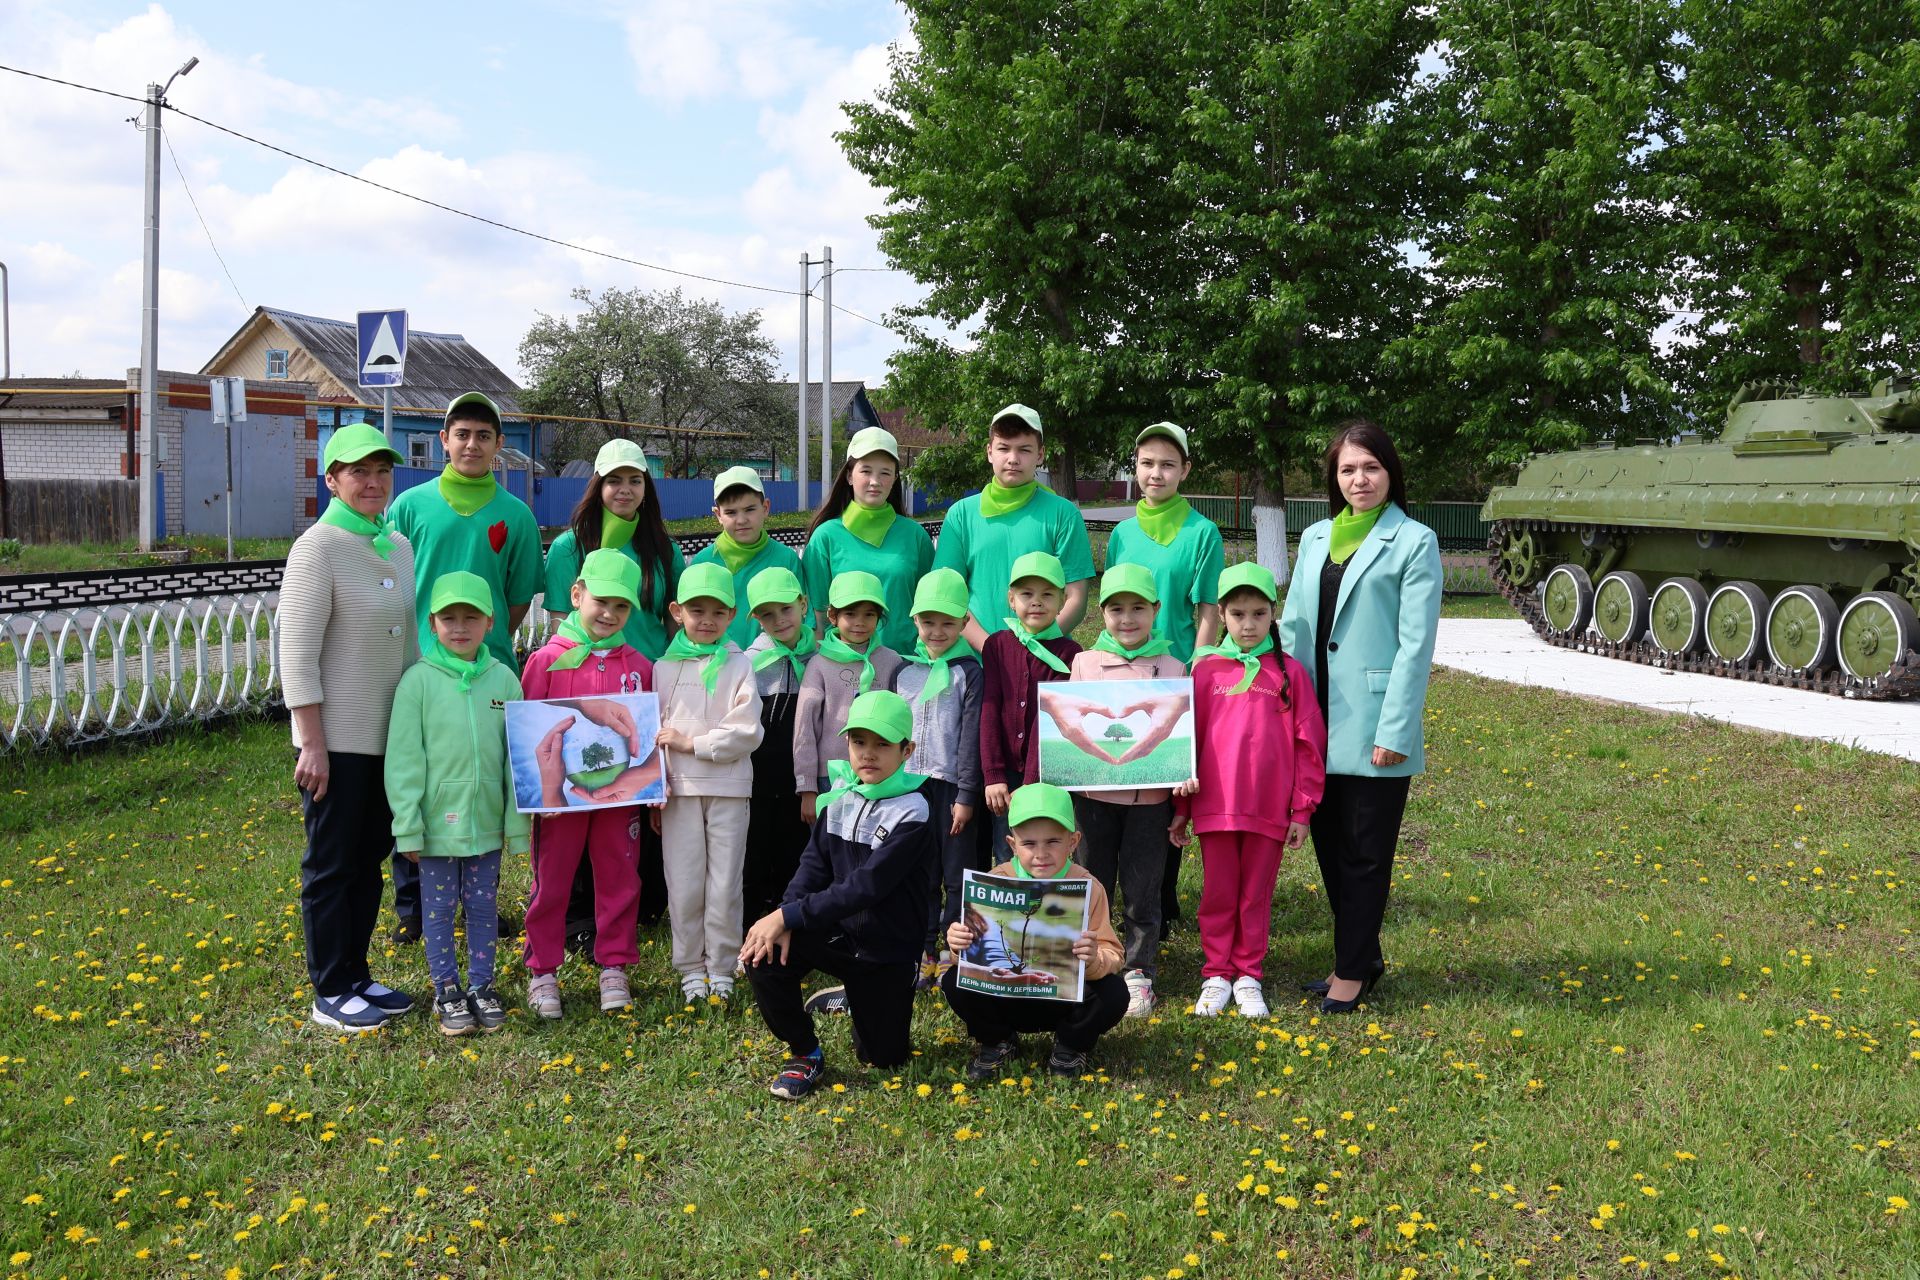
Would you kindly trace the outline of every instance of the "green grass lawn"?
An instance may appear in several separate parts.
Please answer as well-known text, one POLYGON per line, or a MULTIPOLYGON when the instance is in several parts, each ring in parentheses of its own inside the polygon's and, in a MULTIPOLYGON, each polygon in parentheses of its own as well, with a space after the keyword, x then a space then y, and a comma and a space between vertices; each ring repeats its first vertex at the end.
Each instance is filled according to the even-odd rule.
MULTIPOLYGON (((1170 770, 1183 777, 1191 774, 1193 755, 1192 737, 1188 734, 1162 743, 1146 756, 1122 766, 1115 766, 1089 756, 1073 744, 1061 739, 1042 738, 1041 772, 1044 779, 1062 786, 1093 785, 1127 785, 1143 779, 1150 784, 1171 776, 1170 770)), ((1116 755, 1126 744, 1115 745, 1116 755)))
MULTIPOLYGON (((301 840, 284 725, 256 722, 177 736, 153 747, 0 763, 0 999, 9 1016, 0 1051, 0 1254, 20 1276, 381 1276, 915 1276, 966 1273, 1028 1277, 1913 1276, 1919 1266, 1920 980, 1915 962, 1920 801, 1914 766, 1881 757, 1440 674, 1429 707, 1430 773, 1414 787, 1384 942, 1393 970, 1359 1016, 1319 1018, 1293 988, 1329 968, 1328 926, 1311 855, 1289 856, 1274 904, 1266 1022, 1185 1013, 1199 981, 1196 938, 1184 928, 1163 956, 1160 1017, 1126 1025, 1101 1045, 1092 1078, 1051 1080, 1036 1039, 1006 1081, 962 1089, 962 1034, 935 997, 918 1004, 915 1062, 896 1076, 851 1067, 844 1020, 825 1029, 833 1087, 801 1106, 765 1094, 779 1055, 752 1010, 680 1006, 660 928, 647 932, 630 1015, 592 1010, 592 970, 564 969, 567 1018, 545 1026, 520 1011, 525 973, 509 958, 501 984, 516 1012, 498 1036, 449 1042, 421 1014, 386 1032, 344 1038, 308 1025, 297 892, 301 840)), ((418 947, 377 958, 377 972, 418 992, 426 979, 418 947)), ((1190 919, 1200 870, 1189 857, 1181 889, 1190 919)))

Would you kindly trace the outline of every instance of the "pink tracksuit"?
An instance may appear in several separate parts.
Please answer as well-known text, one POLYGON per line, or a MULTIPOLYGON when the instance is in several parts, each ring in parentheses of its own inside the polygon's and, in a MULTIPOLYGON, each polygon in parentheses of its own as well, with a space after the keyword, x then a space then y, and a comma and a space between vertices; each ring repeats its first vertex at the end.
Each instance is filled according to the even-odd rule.
POLYGON ((1306 823, 1322 797, 1325 779, 1326 734, 1312 679, 1298 662, 1276 650, 1262 656, 1254 684, 1243 694, 1229 694, 1245 674, 1241 662, 1216 656, 1203 657, 1194 669, 1197 793, 1175 805, 1190 816, 1202 850, 1203 884, 1197 919, 1203 954, 1203 977, 1261 977, 1269 937, 1272 902, 1289 823, 1306 823))
MULTIPOLYGON (((636 926, 639 895, 639 830, 646 813, 639 805, 574 813, 541 815, 535 818, 531 848, 532 895, 525 922, 524 957, 530 974, 555 973, 563 961, 566 916, 573 883, 583 852, 591 863, 596 924, 595 958, 603 968, 637 963, 636 926)), ((653 663, 625 643, 570 670, 550 671, 550 665, 559 654, 575 647, 573 642, 557 635, 528 658, 521 682, 527 699, 567 698, 649 691, 653 663)))

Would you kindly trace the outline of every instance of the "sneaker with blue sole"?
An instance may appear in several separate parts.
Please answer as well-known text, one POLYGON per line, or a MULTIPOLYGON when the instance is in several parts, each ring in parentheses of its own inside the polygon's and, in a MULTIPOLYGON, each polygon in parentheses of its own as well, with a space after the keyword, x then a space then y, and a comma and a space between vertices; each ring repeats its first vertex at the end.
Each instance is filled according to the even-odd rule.
POLYGON ((392 989, 371 980, 354 985, 353 992, 369 1004, 384 1011, 390 1016, 397 1016, 410 1012, 415 1006, 415 1000, 405 993, 392 989))
POLYGON ((311 1019, 315 1024, 334 1029, 357 1031, 380 1028, 392 1015, 351 992, 341 996, 316 998, 312 1005, 311 1019))

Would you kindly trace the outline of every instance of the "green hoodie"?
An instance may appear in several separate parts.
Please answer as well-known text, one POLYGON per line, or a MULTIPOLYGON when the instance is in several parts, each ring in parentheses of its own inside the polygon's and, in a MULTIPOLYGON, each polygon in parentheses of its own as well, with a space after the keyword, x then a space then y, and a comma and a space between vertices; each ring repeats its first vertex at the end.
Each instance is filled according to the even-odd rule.
POLYGON ((384 772, 396 849, 436 857, 476 856, 499 849, 512 856, 525 852, 530 842, 531 818, 516 811, 511 761, 505 743, 504 704, 523 697, 521 686, 509 667, 494 660, 472 680, 470 689, 462 693, 457 677, 422 660, 404 673, 396 692, 389 724, 384 772))

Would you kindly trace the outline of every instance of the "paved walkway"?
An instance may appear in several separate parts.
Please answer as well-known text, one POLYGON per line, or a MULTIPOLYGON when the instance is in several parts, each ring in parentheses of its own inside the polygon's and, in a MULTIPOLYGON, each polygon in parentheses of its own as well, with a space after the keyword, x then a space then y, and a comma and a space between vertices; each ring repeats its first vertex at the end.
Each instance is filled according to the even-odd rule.
POLYGON ((1693 715, 1752 728, 1833 742, 1920 761, 1920 704, 1913 701, 1865 702, 1697 674, 1672 672, 1557 648, 1540 640, 1521 620, 1442 619, 1434 663, 1506 682, 1552 689, 1664 711, 1693 715))

